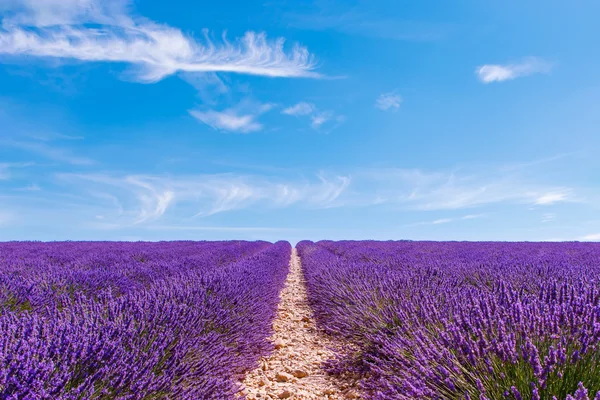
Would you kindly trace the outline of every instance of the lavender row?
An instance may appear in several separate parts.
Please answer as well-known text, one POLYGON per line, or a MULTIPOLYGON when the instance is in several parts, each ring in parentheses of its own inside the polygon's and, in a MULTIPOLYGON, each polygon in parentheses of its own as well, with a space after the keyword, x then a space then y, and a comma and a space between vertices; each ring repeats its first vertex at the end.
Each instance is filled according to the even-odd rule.
POLYGON ((13 299, 0 307, 0 399, 233 399, 238 388, 237 379, 246 371, 254 367, 259 357, 272 349, 268 340, 278 301, 278 295, 286 276, 291 248, 288 243, 240 242, 203 243, 180 242, 176 243, 116 243, 2 244, 0 275, 8 291, 10 283, 21 282, 19 296, 32 296, 17 306, 13 299))
POLYGON ((358 376, 367 399, 578 399, 600 399, 600 246, 596 244, 570 243, 467 243, 405 242, 327 242, 301 242, 298 247, 307 281, 309 299, 320 327, 348 343, 348 351, 331 364, 331 372, 358 376))
POLYGON ((181 274, 188 270, 207 271, 212 268, 217 268, 242 258, 269 246, 268 242, 171 242, 149 243, 79 242, 46 243, 34 242, 0 243, 0 304, 15 310, 30 310, 42 313, 46 309, 63 308, 68 306, 76 293, 90 297, 102 292, 110 291, 115 296, 147 288, 173 275, 181 274))

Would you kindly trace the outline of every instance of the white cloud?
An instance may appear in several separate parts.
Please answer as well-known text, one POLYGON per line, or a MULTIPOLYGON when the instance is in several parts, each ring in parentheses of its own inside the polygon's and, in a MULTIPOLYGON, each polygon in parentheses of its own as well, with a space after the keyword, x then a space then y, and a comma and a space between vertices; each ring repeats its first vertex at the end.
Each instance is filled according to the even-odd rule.
POLYGON ((243 207, 244 204, 252 203, 264 197, 257 188, 243 182, 237 181, 233 182, 215 182, 213 197, 213 204, 207 211, 199 212, 194 216, 208 216, 232 210, 243 207))
POLYGON ((476 219, 481 218, 485 216, 485 214, 470 214, 462 217, 461 219, 465 220, 476 219))
POLYGON ((576 153, 570 152, 572 153, 565 153, 559 154, 549 157, 537 159, 532 161, 516 163, 511 163, 501 166, 498 170, 506 172, 512 171, 516 171, 534 168, 563 159, 565 158, 574 156, 576 153))
POLYGON ((182 177, 165 177, 146 175, 134 175, 118 176, 91 174, 62 174, 58 176, 64 184, 69 184, 71 189, 81 191, 87 207, 94 205, 94 209, 89 212, 91 216, 101 215, 108 226, 116 226, 138 224, 160 219, 167 215, 172 208, 179 208, 179 218, 207 217, 216 214, 246 208, 254 205, 281 208, 295 205, 312 208, 327 208, 341 206, 339 199, 350 183, 350 178, 346 176, 326 177, 320 174, 317 181, 292 181, 279 178, 262 177, 249 175, 212 174, 182 177), (90 195, 101 203, 90 199, 90 195))
POLYGON ((500 65, 498 64, 488 64, 477 67, 476 74, 482 83, 500 82, 530 75, 537 73, 547 73, 552 69, 551 64, 541 59, 533 57, 530 57, 523 60, 521 63, 500 65))
POLYGON ((396 111, 398 110, 403 99, 400 95, 390 92, 392 93, 385 93, 381 94, 377 100, 376 99, 375 107, 381 110, 386 111, 396 111))
POLYGON ((217 130, 221 130, 237 132, 248 133, 261 130, 263 125, 255 121, 255 116, 247 114, 245 115, 238 115, 235 110, 230 109, 222 112, 211 110, 203 112, 194 110, 191 110, 190 113, 193 117, 217 130))
POLYGON ((559 202, 563 202, 568 200, 569 196, 569 190, 562 190, 558 191, 553 191, 545 193, 535 198, 534 204, 539 205, 550 205, 559 202))
POLYGON ((484 214, 472 214, 470 215, 466 215, 462 217, 458 218, 442 218, 431 221, 425 221, 407 224, 403 227, 409 227, 429 225, 436 225, 445 224, 462 220, 468 220, 473 219, 480 218, 484 216, 484 214))
POLYGON ((587 241, 600 241, 600 233, 595 233, 597 234, 589 234, 580 238, 580 240, 587 241))
POLYGON ((326 111, 324 112, 320 112, 317 114, 312 116, 311 119, 311 125, 314 129, 318 129, 319 128, 324 124, 333 118, 334 114, 332 112, 326 111))
POLYGON ((295 116, 304 116, 312 114, 316 109, 313 103, 300 102, 290 107, 286 108, 282 111, 283 114, 295 116))
POLYGON ((351 178, 348 176, 338 176, 334 179, 328 179, 321 174, 319 175, 320 185, 315 185, 311 187, 304 187, 307 196, 307 200, 312 204, 321 207, 328 207, 336 206, 335 202, 348 187, 351 182, 351 178))
MULTIPOLYGON (((58 176, 63 180, 70 182, 77 182, 77 186, 72 189, 76 191, 84 189, 85 193, 84 198, 92 197, 109 204, 114 211, 112 216, 129 218, 131 224, 138 224, 160 218, 175 201, 175 191, 171 189, 169 184, 152 177, 130 175, 122 177, 114 177, 98 174, 63 174, 58 176), (135 204, 128 213, 125 209, 124 203, 135 204), (121 197, 124 193, 128 194, 122 199, 121 197), (110 193, 111 188, 116 193, 110 193)), ((95 213, 106 218, 108 213, 95 213)), ((93 203, 92 199, 87 202, 93 203)))
POLYGON ((168 208, 175 200, 175 193, 171 190, 158 188, 150 182, 132 176, 125 179, 126 183, 131 184, 144 190, 138 190, 136 194, 140 205, 139 214, 134 223, 141 223, 149 220, 153 220, 159 218, 166 212, 168 208))
POLYGON ((4 19, 4 24, 17 25, 45 26, 66 25, 91 22, 117 24, 131 22, 126 14, 130 1, 126 0, 105 0, 101 1, 95 0, 1 0, 0 5, 0 12, 8 12, 4 19))
POLYGON ((214 226, 179 225, 172 226, 157 225, 153 226, 149 226, 148 229, 152 230, 167 231, 198 231, 221 232, 286 232, 297 231, 297 229, 289 228, 267 227, 248 227, 214 226))
POLYGON ((288 50, 284 49, 284 39, 268 40, 265 34, 249 32, 231 44, 224 36, 220 42, 214 42, 206 32, 202 42, 184 34, 179 29, 155 23, 143 18, 137 18, 126 13, 127 9, 123 2, 114 1, 86 0, 53 1, 14 0, 3 3, 0 14, 4 18, 0 30, 0 54, 15 56, 31 56, 45 58, 68 59, 92 62, 107 62, 124 63, 134 67, 131 72, 133 79, 142 82, 155 82, 178 72, 223 72, 278 77, 316 77, 314 56, 305 48, 297 45, 288 50))
POLYGON ((263 125, 256 120, 260 115, 271 110, 274 106, 271 104, 255 104, 246 102, 236 107, 227 109, 223 111, 208 110, 204 111, 198 110, 190 110, 189 112, 193 117, 217 130, 245 133, 249 133, 258 131, 262 129, 263 125))
POLYGON ((284 114, 294 116, 304 116, 309 118, 311 122, 311 127, 318 131, 321 127, 329 122, 334 122, 335 124, 332 129, 336 127, 344 121, 345 117, 337 114, 329 110, 319 110, 314 104, 305 102, 301 102, 284 109, 281 114, 284 114))
MULTIPOLYGON (((357 174, 357 178, 364 182, 372 198, 379 198, 386 199, 386 203, 393 203, 400 204, 409 209, 424 210, 446 210, 471 208, 500 203, 529 204, 550 204, 560 201, 574 201, 573 189, 552 186, 542 185, 519 179, 492 171, 488 172, 482 171, 473 174, 452 172, 441 172, 437 171, 429 172, 416 169, 379 168, 363 170, 361 174, 357 174)), ((363 199, 364 204, 369 200, 363 199)))
POLYGON ((217 103, 219 98, 224 96, 230 93, 230 88, 221 76, 216 73, 194 73, 184 72, 179 74, 182 79, 193 86, 198 91, 198 95, 202 100, 203 103, 213 105, 217 103))

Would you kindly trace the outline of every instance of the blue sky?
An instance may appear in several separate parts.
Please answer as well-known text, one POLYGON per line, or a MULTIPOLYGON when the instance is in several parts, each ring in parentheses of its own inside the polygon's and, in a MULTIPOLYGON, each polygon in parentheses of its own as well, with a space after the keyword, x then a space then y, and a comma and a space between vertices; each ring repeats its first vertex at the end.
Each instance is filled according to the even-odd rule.
POLYGON ((598 47, 600 5, 595 1, 434 1, 228 1, 210 2, 139 0, 0 0, 0 240, 49 240, 288 239, 573 240, 600 240, 600 131, 600 54, 598 47))

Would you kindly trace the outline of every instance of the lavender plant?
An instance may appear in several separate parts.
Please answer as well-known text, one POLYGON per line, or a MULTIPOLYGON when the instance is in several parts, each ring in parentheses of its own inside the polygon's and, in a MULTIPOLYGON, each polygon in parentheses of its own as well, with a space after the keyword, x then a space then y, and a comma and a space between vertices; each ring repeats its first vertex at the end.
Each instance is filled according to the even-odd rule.
POLYGON ((0 399, 233 399, 238 389, 237 378, 247 370, 254 367, 259 357, 272 349, 268 339, 278 303, 278 294, 286 277, 291 249, 289 243, 243 242, 88 243, 0 243, 0 399))
POLYGON ((352 373, 362 377, 361 384, 368 398, 379 399, 600 399, 600 245, 578 243, 465 243, 406 242, 301 242, 298 247, 307 280, 309 298, 319 323, 326 331, 347 341, 351 349, 330 366, 333 373, 352 373))

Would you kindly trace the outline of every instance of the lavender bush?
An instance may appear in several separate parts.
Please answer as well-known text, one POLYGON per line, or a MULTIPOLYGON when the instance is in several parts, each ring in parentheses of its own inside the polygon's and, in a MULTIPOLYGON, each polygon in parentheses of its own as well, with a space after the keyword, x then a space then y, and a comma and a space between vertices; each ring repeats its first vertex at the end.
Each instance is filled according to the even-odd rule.
POLYGON ((301 242, 298 247, 307 280, 309 298, 320 326, 330 333, 347 341, 349 350, 331 365, 332 373, 352 373, 361 377, 361 384, 368 398, 383 399, 600 399, 600 246, 596 244, 569 243, 454 243, 418 242, 327 242, 301 242))
POLYGON ((289 243, 243 242, 90 243, 0 243, 0 399, 232 399, 238 388, 235 380, 247 370, 254 367, 259 357, 270 350, 269 336, 278 301, 278 295, 287 274, 291 248, 289 243))

